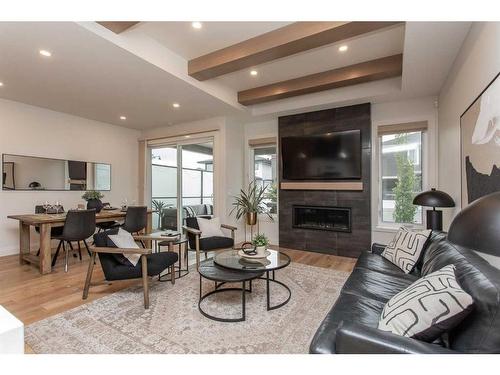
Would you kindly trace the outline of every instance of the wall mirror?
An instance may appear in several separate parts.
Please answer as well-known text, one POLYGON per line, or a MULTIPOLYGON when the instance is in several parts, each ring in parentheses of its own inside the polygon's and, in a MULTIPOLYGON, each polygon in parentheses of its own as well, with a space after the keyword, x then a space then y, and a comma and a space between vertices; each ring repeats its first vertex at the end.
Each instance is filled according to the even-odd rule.
POLYGON ((90 162, 17 155, 7 154, 2 154, 2 190, 21 190, 62 191, 66 190, 71 191, 77 191, 94 190, 107 191, 111 190, 111 164, 90 162))

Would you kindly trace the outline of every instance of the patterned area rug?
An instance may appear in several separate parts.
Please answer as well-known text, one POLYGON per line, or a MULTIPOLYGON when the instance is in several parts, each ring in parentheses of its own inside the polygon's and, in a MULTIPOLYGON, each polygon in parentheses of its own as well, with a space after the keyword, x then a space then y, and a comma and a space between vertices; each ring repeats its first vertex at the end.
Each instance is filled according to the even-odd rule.
MULTIPOLYGON (((205 318, 198 310, 199 276, 194 269, 186 277, 176 280, 175 286, 168 282, 152 282, 149 311, 143 308, 142 287, 132 287, 30 325, 26 327, 25 340, 36 353, 261 353, 307 353, 310 341, 319 325, 337 298, 340 290, 349 273, 293 263, 286 268, 276 272, 276 278, 289 286, 292 292, 290 303, 276 310, 266 311, 265 280, 254 280, 252 294, 247 294, 246 321, 237 323, 222 323, 205 318)), ((210 296, 202 305, 205 310, 217 316, 234 317, 241 313, 241 292, 227 292, 210 296)), ((271 302, 275 305, 286 298, 286 293, 282 286, 271 284, 271 302)), ((213 282, 204 279, 203 292, 208 292, 214 287, 213 282)))

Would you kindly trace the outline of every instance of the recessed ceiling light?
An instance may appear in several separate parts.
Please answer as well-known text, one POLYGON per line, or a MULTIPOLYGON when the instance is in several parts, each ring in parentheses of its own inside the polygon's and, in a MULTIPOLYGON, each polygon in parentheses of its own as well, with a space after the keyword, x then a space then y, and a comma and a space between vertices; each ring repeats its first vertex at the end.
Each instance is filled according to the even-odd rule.
POLYGON ((343 45, 338 48, 339 52, 344 52, 348 50, 348 46, 347 45, 343 45))
POLYGON ((192 27, 196 29, 201 29, 202 27, 202 23, 200 22, 192 22, 192 27))
POLYGON ((257 76, 258 74, 257 70, 251 70, 250 73, 252 76, 257 76))
POLYGON ((178 103, 174 103, 171 105, 175 108, 179 108, 180 106, 180 104, 178 103))
POLYGON ((2 87, 4 85, 3 82, 0 82, 0 87, 2 87))
POLYGON ((126 116, 120 116, 120 120, 126 120, 127 119, 126 116))
POLYGON ((51 57, 52 53, 49 51, 45 50, 41 50, 39 51, 40 55, 47 57, 51 57))
POLYGON ((187 138, 190 138, 190 135, 186 135, 183 137, 187 138))

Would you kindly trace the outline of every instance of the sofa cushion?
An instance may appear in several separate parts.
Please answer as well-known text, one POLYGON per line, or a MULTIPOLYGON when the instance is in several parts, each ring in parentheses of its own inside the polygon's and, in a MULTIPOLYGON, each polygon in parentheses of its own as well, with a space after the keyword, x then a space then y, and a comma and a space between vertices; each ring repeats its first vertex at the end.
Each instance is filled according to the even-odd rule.
POLYGON ((369 269, 355 268, 344 285, 342 291, 345 293, 353 294, 385 303, 396 294, 400 292, 417 280, 417 277, 410 275, 400 277, 373 271, 369 269))
POLYGON ((340 323, 344 321, 377 328, 380 315, 384 306, 383 302, 378 301, 352 294, 342 292, 332 308, 322 322, 315 335, 310 345, 310 353, 335 353, 335 336, 340 323))
POLYGON ((402 336, 409 337, 428 342, 433 341, 456 326, 469 314, 473 307, 473 301, 470 295, 465 292, 456 281, 454 265, 448 265, 416 281, 407 288, 394 296, 387 302, 381 315, 378 328, 402 336))
POLYGON ((363 252, 359 257, 356 263, 355 268, 360 268, 369 269, 373 271, 387 274, 410 279, 410 280, 414 280, 414 276, 419 277, 421 272, 416 268, 409 274, 404 273, 400 268, 381 256, 377 254, 369 252, 363 252))
POLYGON ((216 236, 212 237, 206 238, 201 238, 200 241, 200 249, 204 251, 208 251, 217 249, 232 248, 234 244, 234 242, 232 238, 228 237, 223 237, 216 236))
POLYGON ((456 268, 455 272, 459 285, 474 299, 474 310, 454 329, 448 333, 450 348, 461 352, 478 353, 500 353, 500 270, 492 266, 473 251, 453 244, 444 239, 430 243, 424 255, 422 270, 423 276, 452 263, 456 268))
POLYGON ((411 230, 402 226, 396 234, 394 238, 387 246, 381 255, 399 267, 406 273, 410 273, 415 267, 421 256, 422 252, 431 233, 431 230, 411 230))

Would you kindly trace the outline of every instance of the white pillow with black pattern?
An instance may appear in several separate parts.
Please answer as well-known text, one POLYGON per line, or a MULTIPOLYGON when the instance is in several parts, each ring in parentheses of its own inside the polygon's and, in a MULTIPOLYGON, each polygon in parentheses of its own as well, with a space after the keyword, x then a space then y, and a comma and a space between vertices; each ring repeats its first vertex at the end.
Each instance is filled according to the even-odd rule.
POLYGON ((458 325, 470 312, 473 308, 473 298, 461 288, 456 279, 455 265, 449 265, 416 281, 408 287, 391 298, 384 307, 378 325, 378 329, 400 335, 428 342, 432 342, 446 332, 458 325))
POLYGON ((431 230, 420 230, 416 231, 403 227, 401 227, 396 234, 392 241, 385 248, 381 255, 404 271, 407 274, 411 272, 417 263, 419 259, 425 244, 431 233, 431 230))

